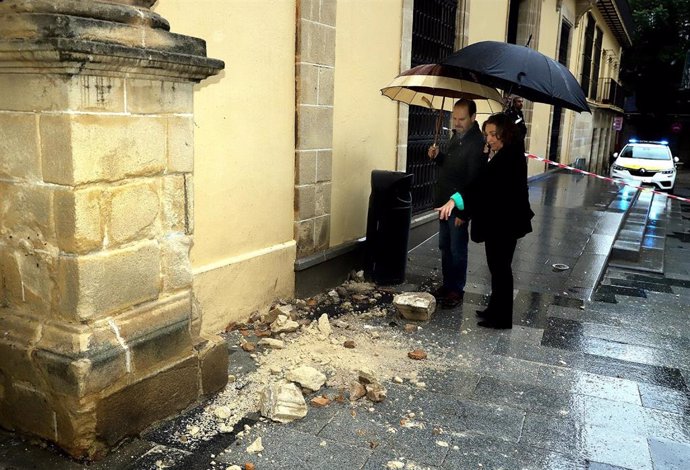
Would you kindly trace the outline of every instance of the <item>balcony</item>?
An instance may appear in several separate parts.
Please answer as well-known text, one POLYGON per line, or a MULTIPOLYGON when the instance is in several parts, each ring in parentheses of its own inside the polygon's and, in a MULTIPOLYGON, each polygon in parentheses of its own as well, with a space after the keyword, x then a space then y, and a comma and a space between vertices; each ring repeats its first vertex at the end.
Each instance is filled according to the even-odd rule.
POLYGON ((601 103, 611 105, 621 109, 624 107, 624 89, 618 82, 610 78, 599 79, 599 85, 597 93, 597 101, 601 103))

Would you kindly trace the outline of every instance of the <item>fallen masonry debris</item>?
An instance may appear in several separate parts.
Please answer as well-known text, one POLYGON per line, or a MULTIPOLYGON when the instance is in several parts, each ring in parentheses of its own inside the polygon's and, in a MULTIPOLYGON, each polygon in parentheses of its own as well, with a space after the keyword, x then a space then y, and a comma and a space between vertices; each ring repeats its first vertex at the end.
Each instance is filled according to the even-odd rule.
POLYGON ((427 358, 427 353, 424 351, 420 349, 415 349, 415 350, 408 352, 408 356, 410 359, 417 360, 422 360, 427 358))
POLYGON ((427 292, 406 292, 401 294, 396 295, 393 300, 393 304, 403 317, 409 320, 418 321, 426 321, 430 319, 436 308, 436 300, 433 295, 427 292))
POLYGON ((408 324, 392 304, 394 292, 366 282, 348 281, 334 291, 337 295, 320 294, 307 299, 277 300, 276 304, 254 314, 244 323, 237 322, 228 325, 224 334, 231 350, 228 386, 187 419, 188 426, 173 434, 186 447, 193 448, 221 433, 245 448, 252 444, 251 433, 239 423, 265 420, 264 426, 304 419, 310 409, 325 406, 343 406, 355 417, 361 407, 366 413, 376 409, 371 406, 387 398, 387 383, 420 385, 423 373, 446 370, 452 364, 440 354, 433 356, 433 360, 411 361, 407 352, 417 349, 433 350, 436 343, 421 340, 416 333, 423 330, 418 324, 408 324), (299 371, 310 370, 317 380, 294 376, 299 371))
POLYGON ((310 402, 311 405, 317 407, 323 407, 328 405, 331 401, 328 397, 324 396, 318 396, 311 399, 310 402))
POLYGON ((317 391, 325 384, 327 377, 317 369, 309 366, 301 366, 291 370, 286 375, 286 379, 297 384, 306 389, 313 392, 317 391))
POLYGON ((307 414, 308 410, 306 403, 302 394, 295 384, 284 381, 268 385, 261 394, 260 405, 260 409, 261 415, 275 421, 284 423, 303 418, 307 414))

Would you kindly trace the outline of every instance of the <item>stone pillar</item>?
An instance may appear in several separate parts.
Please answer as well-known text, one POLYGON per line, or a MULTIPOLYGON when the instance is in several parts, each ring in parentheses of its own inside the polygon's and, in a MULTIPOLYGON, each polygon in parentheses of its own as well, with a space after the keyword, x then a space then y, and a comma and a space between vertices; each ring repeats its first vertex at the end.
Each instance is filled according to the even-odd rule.
POLYGON ((335 50, 335 25, 337 0, 298 0, 297 25, 296 96, 297 120, 295 166, 295 239, 297 243, 297 257, 303 257, 328 249, 330 240, 333 116, 335 50))
POLYGON ((0 267, 0 427, 52 441, 76 458, 97 458, 122 439, 222 388, 227 380, 227 348, 220 337, 200 337, 200 321, 193 307, 189 250, 193 240, 193 84, 223 69, 223 62, 207 58, 204 40, 169 33, 168 22, 148 9, 156 0, 87 1, 57 0, 5 0, 0 3, 0 267))

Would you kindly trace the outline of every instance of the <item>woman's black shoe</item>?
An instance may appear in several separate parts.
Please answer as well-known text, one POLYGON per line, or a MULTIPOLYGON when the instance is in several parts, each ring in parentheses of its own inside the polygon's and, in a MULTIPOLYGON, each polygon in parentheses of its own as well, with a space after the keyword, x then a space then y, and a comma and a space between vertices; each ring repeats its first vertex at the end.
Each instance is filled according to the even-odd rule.
POLYGON ((495 329, 512 329, 512 323, 500 322, 493 320, 486 319, 478 322, 478 326, 495 329))
POLYGON ((490 318, 491 316, 491 312, 489 308, 482 310, 476 310, 476 314, 479 318, 486 319, 490 318))

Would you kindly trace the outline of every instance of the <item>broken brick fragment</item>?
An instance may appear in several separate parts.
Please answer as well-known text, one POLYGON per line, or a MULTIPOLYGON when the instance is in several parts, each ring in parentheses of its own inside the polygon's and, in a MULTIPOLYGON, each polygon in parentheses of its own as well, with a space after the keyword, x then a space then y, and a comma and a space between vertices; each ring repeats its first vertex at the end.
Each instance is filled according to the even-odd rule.
POLYGON ((427 353, 421 349, 417 349, 412 351, 408 352, 408 356, 410 359, 417 360, 422 360, 427 358, 427 353))

